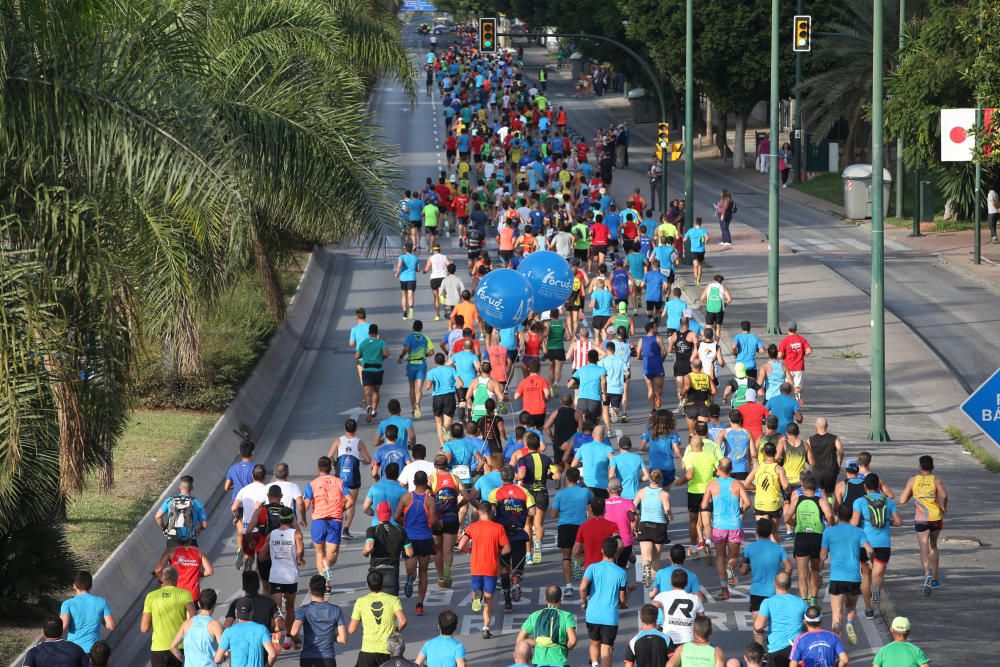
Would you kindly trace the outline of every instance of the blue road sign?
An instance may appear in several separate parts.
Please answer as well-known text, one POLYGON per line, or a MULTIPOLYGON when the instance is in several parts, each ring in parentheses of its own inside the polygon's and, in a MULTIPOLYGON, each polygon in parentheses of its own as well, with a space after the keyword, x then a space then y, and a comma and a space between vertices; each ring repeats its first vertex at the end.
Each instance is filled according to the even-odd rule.
POLYGON ((998 370, 968 397, 961 405, 962 411, 1000 448, 1000 370, 998 370))
POLYGON ((435 6, 428 2, 421 0, 405 0, 402 4, 401 9, 402 11, 411 12, 435 12, 436 10, 435 6))

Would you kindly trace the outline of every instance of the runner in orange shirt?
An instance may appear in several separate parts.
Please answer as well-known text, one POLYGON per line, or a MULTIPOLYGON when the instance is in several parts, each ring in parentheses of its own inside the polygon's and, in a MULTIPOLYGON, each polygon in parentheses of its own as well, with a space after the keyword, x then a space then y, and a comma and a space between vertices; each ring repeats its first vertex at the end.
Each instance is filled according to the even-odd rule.
POLYGON ((539 375, 540 360, 536 357, 528 360, 526 364, 528 375, 518 384, 514 396, 514 400, 523 399, 523 410, 531 416, 531 425, 538 429, 542 428, 545 422, 547 402, 551 394, 549 382, 539 375))
POLYGON ((462 301, 453 309, 451 317, 451 322, 453 326, 458 315, 462 315, 465 326, 473 330, 474 334, 481 329, 480 318, 476 307, 472 300, 472 293, 468 290, 463 290, 461 294, 462 301))
POLYGON ((493 611, 493 601, 499 570, 499 554, 509 555, 511 548, 507 533, 502 525, 492 520, 493 504, 484 500, 478 507, 478 520, 469 525, 459 543, 459 548, 464 551, 471 542, 472 547, 470 562, 471 586, 473 594, 472 609, 475 613, 482 610, 483 621, 482 635, 485 640, 493 637, 490 628, 493 611))

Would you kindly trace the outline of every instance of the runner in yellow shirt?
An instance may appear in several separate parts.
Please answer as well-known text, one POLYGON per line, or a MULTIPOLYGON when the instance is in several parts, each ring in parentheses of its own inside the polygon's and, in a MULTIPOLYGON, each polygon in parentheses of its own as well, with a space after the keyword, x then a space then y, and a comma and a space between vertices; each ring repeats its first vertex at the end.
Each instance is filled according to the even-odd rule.
POLYGON ((390 635, 403 630, 407 624, 407 620, 398 597, 382 592, 383 581, 382 574, 377 571, 371 571, 367 576, 367 584, 371 593, 359 598, 354 605, 348 630, 349 635, 355 633, 360 625, 363 633, 361 646, 357 661, 358 667, 377 667, 390 659, 387 642, 390 635))
POLYGON ((923 592, 925 596, 930 596, 933 589, 940 588, 938 538, 943 527, 943 518, 947 511, 948 495, 940 478, 933 474, 934 462, 932 456, 924 455, 919 458, 919 474, 911 477, 898 501, 900 505, 907 503, 912 497, 915 503, 914 526, 924 572, 923 592))
POLYGON ((789 497, 789 483, 784 468, 776 462, 776 447, 774 443, 768 442, 761 448, 765 460, 751 471, 745 482, 747 489, 755 491, 754 500, 755 520, 766 519, 772 521, 772 529, 771 540, 777 542, 778 520, 782 513, 783 502, 789 497))
POLYGON ((703 437, 695 434, 691 439, 688 452, 681 458, 686 472, 674 482, 676 486, 687 484, 687 501, 689 516, 689 535, 690 539, 689 554, 697 558, 699 549, 703 552, 709 565, 714 564, 714 557, 710 546, 711 526, 711 512, 702 512, 701 507, 703 496, 708 483, 713 479, 716 466, 719 460, 714 451, 705 451, 703 437))

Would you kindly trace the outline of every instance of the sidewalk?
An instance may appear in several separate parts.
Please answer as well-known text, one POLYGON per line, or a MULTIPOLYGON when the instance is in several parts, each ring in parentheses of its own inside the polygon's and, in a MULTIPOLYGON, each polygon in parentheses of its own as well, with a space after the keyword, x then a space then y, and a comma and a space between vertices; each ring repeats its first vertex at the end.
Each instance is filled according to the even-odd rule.
MULTIPOLYGON (((888 313, 886 321, 886 376, 892 380, 886 395, 890 443, 869 442, 869 296, 814 258, 782 245, 781 327, 794 320, 815 351, 807 363, 803 436, 812 435, 815 417, 826 416, 844 444, 848 457, 866 449, 874 454, 874 468, 899 495, 921 454, 933 454, 937 471, 951 494, 941 546, 942 587, 928 599, 921 593, 922 571, 912 525, 912 504, 901 509, 905 526, 893 531, 894 547, 882 605, 883 616, 907 615, 914 624, 913 641, 922 646, 936 665, 989 664, 993 651, 984 640, 1000 636, 997 630, 980 631, 983 617, 992 618, 999 610, 1000 577, 995 570, 1000 529, 997 512, 983 500, 993 497, 998 480, 943 434, 943 428, 953 424, 968 429, 968 423, 957 407, 967 394, 940 360, 908 326, 888 313), (985 546, 979 547, 965 537, 979 538, 985 546)), ((734 246, 723 251, 711 245, 704 276, 722 272, 735 299, 726 316, 725 343, 743 318, 749 320, 766 345, 782 338, 763 334, 767 298, 766 237, 754 228, 739 223, 733 224, 734 246)), ((566 106, 571 126, 589 138, 595 128, 632 116, 623 97, 573 98, 567 73, 553 72, 547 85, 552 104, 566 106)), ((886 237, 923 253, 940 253, 954 269, 976 277, 982 284, 999 282, 1000 270, 987 262, 975 268, 968 259, 970 232, 936 234, 909 240, 904 229, 889 228, 886 237)), ((645 126, 633 127, 631 168, 616 170, 612 193, 620 199, 637 187, 647 188, 645 172, 653 141, 645 126)), ((735 172, 716 158, 699 158, 697 167, 740 180, 748 189, 767 190, 766 176, 749 169, 735 172)), ((787 188, 781 195, 836 216, 836 206, 787 188)), ((689 301, 701 293, 691 285, 690 268, 679 273, 689 301)), ((543 49, 525 49, 530 72, 542 63, 543 49)), ((681 185, 682 163, 670 163, 670 186, 681 185)), ((996 246, 984 245, 984 257, 993 258, 996 246)), ((670 197, 682 195, 672 186, 670 197)))
MULTIPOLYGON (((570 127, 590 141, 598 127, 605 127, 612 122, 630 121, 632 139, 629 171, 641 177, 633 187, 642 186, 644 195, 648 187, 644 176, 649 157, 654 152, 656 123, 633 123, 630 102, 621 93, 608 93, 601 97, 591 96, 575 97, 569 67, 561 70, 550 69, 547 87, 552 104, 564 106, 568 110, 570 127)), ((909 236, 910 230, 886 225, 886 239, 920 253, 937 255, 948 270, 967 279, 971 278, 1000 296, 1000 245, 990 244, 988 227, 983 219, 981 265, 972 264, 973 231, 934 232, 915 238, 909 236)), ((753 169, 735 170, 719 158, 717 150, 704 140, 702 146, 695 151, 696 168, 710 172, 722 179, 736 180, 749 187, 766 192, 768 187, 768 176, 753 169)), ((788 187, 780 192, 782 199, 796 202, 839 219, 844 225, 869 226, 870 222, 845 221, 843 207, 788 187)), ((524 49, 526 71, 535 73, 540 66, 554 62, 543 48, 533 47, 524 49)), ((683 161, 668 163, 668 179, 672 197, 683 197, 683 161)), ((672 141, 680 140, 679 128, 673 128, 672 141)), ((620 178, 626 170, 618 169, 615 178, 620 178)))

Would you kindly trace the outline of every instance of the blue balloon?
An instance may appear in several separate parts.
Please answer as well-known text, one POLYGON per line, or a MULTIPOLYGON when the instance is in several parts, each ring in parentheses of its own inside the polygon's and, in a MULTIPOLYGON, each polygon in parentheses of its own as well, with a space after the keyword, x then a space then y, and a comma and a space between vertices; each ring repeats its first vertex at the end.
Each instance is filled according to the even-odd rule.
POLYGON ((503 268, 491 271, 478 283, 475 295, 475 304, 483 321, 490 325, 499 329, 517 326, 525 319, 532 310, 532 291, 527 279, 515 270, 503 268))
POLYGON ((524 275, 532 289, 533 295, 533 311, 540 313, 556 308, 562 307, 572 292, 573 278, 573 272, 568 262, 559 254, 549 251, 540 251, 532 253, 525 257, 518 267, 518 271, 524 275))

